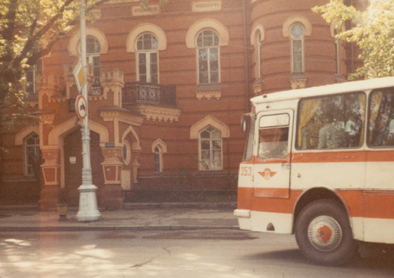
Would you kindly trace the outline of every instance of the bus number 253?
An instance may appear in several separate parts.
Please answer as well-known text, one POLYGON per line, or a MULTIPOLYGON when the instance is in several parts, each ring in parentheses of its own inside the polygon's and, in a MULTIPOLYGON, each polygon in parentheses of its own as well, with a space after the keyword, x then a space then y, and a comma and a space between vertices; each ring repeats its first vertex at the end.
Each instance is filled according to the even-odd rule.
POLYGON ((252 174, 252 167, 241 167, 241 176, 251 176, 252 174))

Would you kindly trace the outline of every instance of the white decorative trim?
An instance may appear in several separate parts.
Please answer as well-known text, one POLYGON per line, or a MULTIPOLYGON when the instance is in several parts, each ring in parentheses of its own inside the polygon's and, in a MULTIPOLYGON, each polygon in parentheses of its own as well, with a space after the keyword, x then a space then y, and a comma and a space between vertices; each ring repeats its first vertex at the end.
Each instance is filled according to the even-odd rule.
POLYGON ((24 138, 30 134, 33 133, 39 134, 39 126, 37 125, 30 125, 19 131, 15 136, 15 145, 23 145, 24 138))
MULTIPOLYGON (((108 51, 108 42, 104 33, 101 31, 95 28, 87 28, 86 31, 86 35, 95 37, 99 42, 100 44, 100 54, 106 54, 108 51)), ((79 30, 78 32, 73 35, 70 40, 68 46, 68 52, 70 56, 77 56, 79 53, 79 44, 81 36, 81 34, 79 30)))
POLYGON ((123 133, 122 137, 122 141, 124 141, 126 137, 129 133, 131 133, 135 139, 135 143, 133 140, 132 143, 132 150, 133 152, 137 151, 141 151, 140 140, 137 134, 132 126, 130 125, 123 133))
POLYGON ((251 45, 255 45, 257 42, 257 35, 258 35, 257 31, 260 31, 261 35, 261 37, 260 41, 263 41, 265 38, 265 32, 264 28, 261 24, 257 24, 259 25, 254 26, 251 33, 251 45))
POLYGON ((160 146, 161 149, 163 153, 167 153, 167 147, 166 143, 161 139, 159 138, 153 142, 152 147, 152 152, 155 153, 155 148, 156 146, 160 146))
POLYGON ((135 52, 136 50, 136 41, 139 36, 143 33, 153 33, 156 37, 158 41, 158 50, 166 50, 167 48, 167 39, 165 33, 159 26, 149 23, 142 23, 137 26, 131 31, 130 32, 127 37, 126 44, 127 52, 135 52))
POLYGON ((170 121, 171 123, 174 121, 178 121, 181 113, 181 109, 177 108, 172 108, 162 107, 151 105, 142 104, 138 104, 136 107, 137 112, 138 112, 146 116, 146 119, 154 121, 158 120, 159 122, 163 121, 165 122, 170 121))
MULTIPOLYGON (((330 27, 330 33, 331 37, 335 38, 335 30, 337 27, 337 22, 331 22, 330 27)), ((339 29, 341 29, 340 31, 342 32, 346 30, 345 27, 346 26, 343 26, 339 29)))
POLYGON ((230 137, 230 131, 228 126, 219 120, 212 116, 208 115, 203 119, 191 126, 190 131, 190 139, 199 139, 199 133, 209 125, 221 131, 222 137, 222 138, 226 138, 230 137))
POLYGON ((291 26, 295 23, 300 23, 304 26, 305 30, 305 36, 311 36, 312 32, 312 26, 308 19, 302 16, 296 15, 298 16, 292 16, 287 19, 283 25, 282 30, 283 36, 286 37, 290 37, 290 30, 291 26))
MULTIPOLYGON (((48 145, 58 145, 59 137, 63 137, 71 131, 74 130, 76 125, 82 125, 82 121, 78 121, 77 117, 76 116, 58 125, 49 132, 48 137, 48 145)), ((100 143, 103 143, 108 142, 109 138, 109 133, 106 127, 98 123, 91 120, 89 120, 89 124, 90 130, 94 131, 100 135, 100 143)))
POLYGON ((196 48, 196 44, 195 40, 197 36, 198 33, 204 29, 211 29, 215 30, 218 34, 220 38, 220 46, 227 46, 229 43, 229 33, 227 29, 222 23, 218 21, 213 19, 206 18, 196 22, 191 26, 187 32, 186 37, 186 44, 187 48, 196 48))
POLYGON ((196 96, 198 100, 206 99, 208 100, 212 100, 210 99, 216 98, 216 100, 219 100, 221 97, 221 90, 216 90, 214 91, 196 91, 196 96))

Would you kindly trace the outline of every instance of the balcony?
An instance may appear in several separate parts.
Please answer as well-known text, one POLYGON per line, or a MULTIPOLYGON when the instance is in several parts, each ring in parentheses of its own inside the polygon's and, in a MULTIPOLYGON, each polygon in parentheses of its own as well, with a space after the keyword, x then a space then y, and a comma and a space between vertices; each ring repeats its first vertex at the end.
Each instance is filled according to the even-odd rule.
POLYGON ((171 121, 169 122, 178 121, 181 109, 177 108, 176 93, 176 85, 167 85, 138 82, 126 82, 123 88, 122 95, 122 107, 131 110, 138 112, 146 116, 147 120, 171 121))
POLYGON ((140 82, 126 82, 123 91, 123 99, 122 97, 123 107, 126 108, 130 105, 143 104, 171 107, 176 107, 176 85, 168 85, 156 84, 140 82))

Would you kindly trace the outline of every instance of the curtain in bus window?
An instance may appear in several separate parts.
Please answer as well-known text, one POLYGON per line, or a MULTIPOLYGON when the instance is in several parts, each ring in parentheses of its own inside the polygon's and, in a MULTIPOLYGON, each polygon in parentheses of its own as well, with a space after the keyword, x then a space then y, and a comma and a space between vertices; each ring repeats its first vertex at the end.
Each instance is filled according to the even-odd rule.
MULTIPOLYGON (((320 105, 321 101, 321 99, 310 99, 307 101, 303 101, 300 106, 300 110, 299 127, 300 130, 303 131, 303 129, 311 119, 320 105)), ((301 142, 303 134, 303 132, 299 132, 298 135, 298 142, 301 142)), ((306 147, 302 147, 303 150, 306 147)))
POLYGON ((297 143, 297 148, 304 149, 330 149, 351 148, 360 147, 362 144, 362 138, 365 113, 365 94, 361 93, 356 93, 352 94, 347 94, 321 97, 317 98, 301 100, 299 108, 298 130, 297 143))
POLYGON ((394 89, 386 89, 372 92, 370 102, 370 115, 368 133, 368 144, 371 146, 394 146, 394 89))

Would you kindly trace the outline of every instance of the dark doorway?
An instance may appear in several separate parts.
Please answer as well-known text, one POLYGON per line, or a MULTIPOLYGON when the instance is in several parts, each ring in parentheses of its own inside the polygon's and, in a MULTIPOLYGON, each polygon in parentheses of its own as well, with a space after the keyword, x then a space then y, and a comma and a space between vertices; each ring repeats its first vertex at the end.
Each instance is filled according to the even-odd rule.
MULTIPOLYGON (((79 205, 79 193, 78 189, 82 183, 82 145, 81 132, 79 129, 64 137, 65 181, 65 186, 68 197, 68 201, 70 205, 79 205)), ((99 188, 103 186, 104 182, 103 172, 101 163, 105 161, 99 144, 100 138, 99 134, 92 131, 90 131, 90 146, 91 158, 92 178, 93 184, 99 188)))

